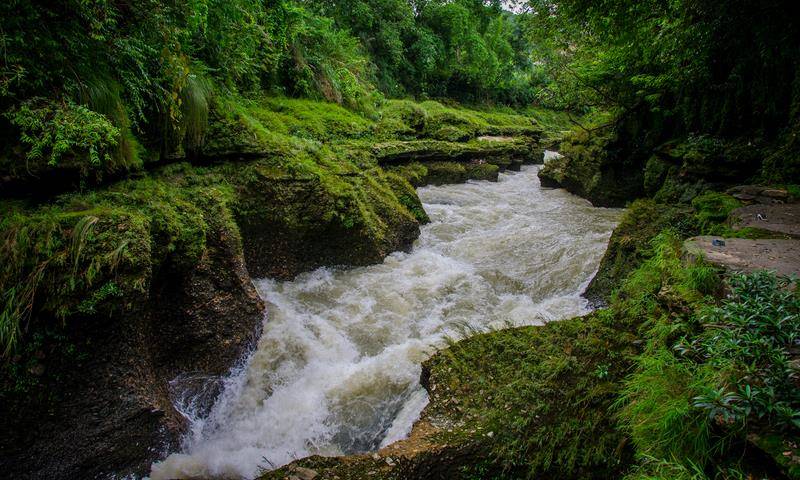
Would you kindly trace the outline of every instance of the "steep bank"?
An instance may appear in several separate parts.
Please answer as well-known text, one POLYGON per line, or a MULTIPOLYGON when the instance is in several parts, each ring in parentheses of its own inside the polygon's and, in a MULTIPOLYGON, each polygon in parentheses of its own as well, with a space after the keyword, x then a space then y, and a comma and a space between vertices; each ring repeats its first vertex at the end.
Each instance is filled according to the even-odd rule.
MULTIPOLYGON (((173 164, 92 191, 68 193, 52 198, 13 198, 2 201, 3 267, 0 278, 6 301, 3 312, 4 343, 12 352, 3 363, 3 447, 2 466, 19 478, 128 475, 146 473, 150 463, 175 448, 187 424, 174 405, 177 399, 197 397, 200 410, 210 407, 219 392, 219 381, 253 344, 263 319, 263 306, 248 278, 253 275, 287 278, 322 265, 365 265, 377 262, 392 251, 408 249, 427 217, 411 185, 400 175, 384 172, 371 149, 378 139, 412 143, 424 140, 445 126, 461 129, 467 142, 449 141, 425 162, 438 160, 460 165, 463 159, 449 157, 454 148, 480 155, 477 137, 488 134, 523 135, 510 144, 535 145, 540 131, 532 120, 514 115, 482 113, 435 104, 391 103, 379 122, 330 104, 277 98, 235 105, 220 97, 212 106, 209 125, 195 154, 173 164), (421 117, 410 125, 402 112, 409 107, 421 117)), ((492 157, 503 158, 502 150, 493 145, 492 157)))

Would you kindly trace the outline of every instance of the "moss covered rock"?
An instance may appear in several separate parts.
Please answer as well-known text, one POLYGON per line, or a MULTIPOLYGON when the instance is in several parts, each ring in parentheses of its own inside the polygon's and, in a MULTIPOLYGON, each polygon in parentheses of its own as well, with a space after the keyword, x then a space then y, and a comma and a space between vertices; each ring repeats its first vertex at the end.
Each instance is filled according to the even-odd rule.
MULTIPOLYGON (((2 322, 5 343, 12 340, 10 361, 4 362, 0 374, 4 471, 17 478, 79 478, 146 473, 162 448, 175 448, 186 426, 184 417, 175 409, 172 401, 198 385, 172 381, 186 374, 208 379, 224 375, 256 340, 263 317, 263 305, 254 288, 245 267, 240 238, 230 207, 231 190, 223 188, 195 188, 182 183, 181 174, 174 173, 158 179, 128 182, 102 192, 64 197, 60 204, 29 210, 7 205, 0 229, 8 262, 4 264, 0 281, 5 300, 2 322)), ((212 387, 205 401, 209 407, 215 391, 212 387)))
POLYGON ((696 230, 691 208, 661 204, 648 200, 639 200, 632 203, 611 236, 607 250, 602 259, 597 273, 584 292, 584 296, 596 305, 603 305, 608 301, 614 289, 646 259, 652 255, 650 241, 663 230, 669 228, 687 235, 694 234, 696 230))
POLYGON ((462 183, 471 180, 497 181, 500 169, 496 164, 480 160, 475 160, 468 162, 439 161, 425 162, 414 162, 398 166, 390 167, 389 170, 404 178, 411 184, 416 187, 428 185, 440 185, 462 183))
MULTIPOLYGON (((324 168, 292 173, 276 168, 267 162, 257 162, 237 171, 233 180, 237 185, 238 197, 235 210, 238 223, 243 233, 245 254, 252 275, 259 277, 291 278, 299 273, 325 265, 366 265, 380 261, 392 251, 408 249, 419 233, 419 211, 415 213, 405 206, 415 207, 413 199, 405 198, 405 205, 396 195, 392 185, 379 168, 368 171, 337 172, 324 168)), ((409 191, 400 194, 408 196, 409 191)))
POLYGON ((480 161, 474 161, 469 163, 465 166, 468 179, 492 181, 497 181, 500 169, 497 165, 491 163, 480 161))
POLYGON ((623 206, 626 202, 643 195, 643 175, 641 166, 632 158, 618 158, 614 151, 614 144, 618 137, 608 128, 592 132, 582 131, 573 131, 563 141, 560 149, 561 157, 550 159, 538 173, 544 187, 564 188, 573 193, 588 199, 596 206, 623 206))
POLYGON ((501 142, 486 140, 474 140, 462 143, 433 140, 396 141, 382 142, 374 145, 371 150, 380 164, 389 165, 417 161, 468 161, 478 159, 506 159, 515 158, 522 161, 531 157, 534 153, 536 144, 523 138, 519 138, 501 142))
POLYGON ((620 382, 625 377, 637 353, 635 327, 620 321, 606 311, 587 317, 552 323, 539 327, 528 327, 491 332, 463 340, 436 354, 424 364, 422 381, 430 397, 430 402, 408 438, 385 448, 376 454, 324 459, 313 457, 264 475, 261 480, 291 478, 298 467, 311 469, 322 479, 351 479, 369 477, 388 479, 558 478, 583 479, 615 478, 633 462, 632 451, 625 434, 617 430, 613 410, 620 382))

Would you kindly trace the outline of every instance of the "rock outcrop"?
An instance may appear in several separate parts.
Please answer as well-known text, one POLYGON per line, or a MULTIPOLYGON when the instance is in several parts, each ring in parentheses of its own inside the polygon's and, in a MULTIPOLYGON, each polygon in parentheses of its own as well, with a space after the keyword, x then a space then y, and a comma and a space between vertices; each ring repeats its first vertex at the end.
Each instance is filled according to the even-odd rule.
POLYGON ((700 236, 688 239, 685 243, 686 253, 692 257, 700 258, 710 263, 735 272, 748 273, 758 270, 768 270, 784 276, 800 275, 800 240, 794 239, 752 239, 724 238, 712 236, 700 236))
POLYGON ((176 448, 187 422, 172 404, 183 386, 170 383, 180 376, 202 377, 210 382, 225 375, 256 341, 263 318, 263 304, 252 285, 245 265, 238 230, 230 229, 220 211, 206 211, 208 231, 197 263, 187 268, 168 261, 147 277, 149 287, 138 296, 123 299, 132 308, 79 314, 67 318, 69 329, 61 321, 40 313, 28 329, 26 343, 15 361, 27 369, 14 372, 4 371, 0 449, 3 453, 0 468, 7 476, 20 479, 49 478, 108 478, 147 473, 150 464, 167 450, 176 448))

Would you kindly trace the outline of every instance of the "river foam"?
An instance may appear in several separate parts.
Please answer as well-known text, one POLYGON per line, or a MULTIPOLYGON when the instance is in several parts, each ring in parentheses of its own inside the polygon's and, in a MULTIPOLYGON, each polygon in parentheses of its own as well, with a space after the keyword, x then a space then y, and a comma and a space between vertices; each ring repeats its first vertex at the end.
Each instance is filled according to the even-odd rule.
POLYGON ((268 306, 262 337, 248 361, 225 380, 223 392, 210 412, 194 413, 189 402, 182 406, 193 427, 184 440, 183 450, 152 466, 151 478, 254 478, 261 468, 273 468, 312 454, 335 455, 373 450, 405 437, 427 402, 427 396, 419 384, 420 364, 449 338, 458 338, 477 330, 543 323, 588 313, 588 304, 580 295, 596 269, 621 211, 595 208, 587 202, 564 191, 540 188, 536 167, 525 167, 522 172, 501 174, 498 183, 480 182, 419 189, 419 194, 431 219, 410 253, 393 253, 382 264, 349 270, 320 269, 287 282, 256 280, 257 287, 268 306))

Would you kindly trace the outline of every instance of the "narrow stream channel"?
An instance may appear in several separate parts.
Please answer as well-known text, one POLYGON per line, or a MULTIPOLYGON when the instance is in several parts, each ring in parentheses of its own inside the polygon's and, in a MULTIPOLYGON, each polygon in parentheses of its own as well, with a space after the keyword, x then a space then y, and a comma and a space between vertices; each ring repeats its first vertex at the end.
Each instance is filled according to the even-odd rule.
POLYGON ((522 172, 501 174, 498 183, 480 182, 419 189, 419 194, 433 222, 425 226, 411 253, 395 253, 379 265, 349 270, 322 269, 303 275, 290 282, 255 281, 268 306, 263 334, 255 351, 241 369, 226 380, 225 390, 210 413, 199 419, 186 407, 193 428, 184 441, 183 451, 152 467, 152 479, 207 477, 212 476, 254 478, 261 468, 273 468, 312 454, 334 455, 373 450, 405 436, 428 400, 419 383, 420 364, 449 338, 458 338, 470 331, 549 322, 587 313, 588 305, 580 295, 599 263, 612 230, 621 215, 619 210, 594 208, 586 201, 561 190, 542 190, 537 175, 538 167, 524 167, 522 172))

